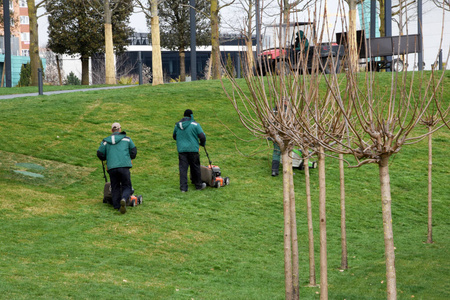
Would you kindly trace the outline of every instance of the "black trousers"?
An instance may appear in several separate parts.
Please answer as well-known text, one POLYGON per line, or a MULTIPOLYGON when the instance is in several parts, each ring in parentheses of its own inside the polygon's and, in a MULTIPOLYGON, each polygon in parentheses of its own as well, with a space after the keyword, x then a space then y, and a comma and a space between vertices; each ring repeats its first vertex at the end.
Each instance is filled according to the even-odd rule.
POLYGON ((107 171, 109 172, 111 184, 112 204, 115 209, 120 209, 120 201, 123 197, 127 202, 130 196, 132 187, 130 176, 130 168, 115 168, 107 171))
POLYGON ((179 153, 178 158, 179 156, 179 162, 180 184, 180 190, 184 191, 188 191, 188 180, 187 175, 188 167, 190 167, 191 181, 196 187, 198 189, 202 187, 200 161, 199 152, 185 152, 183 153, 179 153))

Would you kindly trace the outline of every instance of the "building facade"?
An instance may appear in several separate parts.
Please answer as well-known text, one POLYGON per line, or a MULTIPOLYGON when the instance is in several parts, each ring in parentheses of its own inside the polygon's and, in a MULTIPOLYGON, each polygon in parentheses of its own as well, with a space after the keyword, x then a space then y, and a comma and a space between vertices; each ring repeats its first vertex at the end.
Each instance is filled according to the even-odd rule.
MULTIPOLYGON (((27 0, 10 0, 10 4, 9 8, 12 16, 11 21, 11 78, 12 86, 16 86, 20 79, 20 73, 22 65, 29 63, 30 33, 27 0)), ((4 28, 0 28, 0 67, 3 74, 5 55, 4 28)), ((4 75, 2 74, 1 83, 4 84, 4 75)))

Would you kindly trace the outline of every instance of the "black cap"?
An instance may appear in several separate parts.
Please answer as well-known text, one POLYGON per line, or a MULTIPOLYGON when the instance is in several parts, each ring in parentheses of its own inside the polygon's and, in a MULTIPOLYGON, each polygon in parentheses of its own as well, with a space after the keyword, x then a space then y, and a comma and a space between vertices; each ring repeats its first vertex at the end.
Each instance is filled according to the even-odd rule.
POLYGON ((188 109, 186 111, 185 109, 184 116, 185 117, 191 117, 192 113, 193 114, 192 110, 188 109))

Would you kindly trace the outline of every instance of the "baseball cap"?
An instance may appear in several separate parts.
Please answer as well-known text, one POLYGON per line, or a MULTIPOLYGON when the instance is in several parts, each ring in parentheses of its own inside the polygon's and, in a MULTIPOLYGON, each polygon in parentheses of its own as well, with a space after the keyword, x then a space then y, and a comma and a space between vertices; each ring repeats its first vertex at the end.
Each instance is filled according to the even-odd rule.
POLYGON ((121 126, 118 122, 114 122, 116 123, 113 123, 111 128, 113 129, 117 129, 121 128, 121 126))
POLYGON ((188 109, 186 111, 185 109, 184 116, 185 117, 189 117, 193 114, 192 110, 188 109))

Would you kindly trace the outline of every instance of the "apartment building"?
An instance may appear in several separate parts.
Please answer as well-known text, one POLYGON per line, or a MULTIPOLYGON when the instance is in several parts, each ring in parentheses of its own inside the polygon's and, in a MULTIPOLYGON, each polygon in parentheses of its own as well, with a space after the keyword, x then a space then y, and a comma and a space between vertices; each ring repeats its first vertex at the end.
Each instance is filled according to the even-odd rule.
MULTIPOLYGON (((11 23, 11 76, 12 86, 16 86, 20 79, 20 73, 22 65, 29 63, 30 35, 29 21, 27 1, 25 0, 10 0, 9 8, 12 16, 11 23)), ((2 73, 1 82, 3 87, 4 81, 4 71, 3 73, 5 57, 4 29, 0 27, 0 66, 2 73)))

